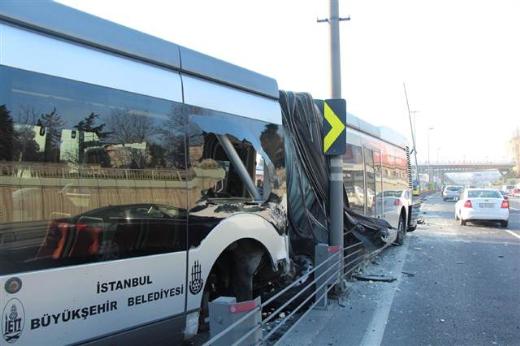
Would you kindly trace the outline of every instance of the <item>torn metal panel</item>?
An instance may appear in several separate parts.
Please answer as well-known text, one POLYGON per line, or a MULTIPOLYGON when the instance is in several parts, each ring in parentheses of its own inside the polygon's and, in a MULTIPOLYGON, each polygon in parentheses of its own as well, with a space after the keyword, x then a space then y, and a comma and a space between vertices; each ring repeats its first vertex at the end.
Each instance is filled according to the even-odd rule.
MULTIPOLYGON (((287 169, 289 233, 294 253, 312 255, 316 243, 329 243, 328 218, 328 162, 322 151, 323 117, 310 95, 305 93, 282 92, 280 96, 283 124, 285 132, 285 146, 287 169)), ((368 249, 376 249, 391 243, 395 237, 395 232, 387 222, 381 219, 365 216, 357 213, 350 209, 345 187, 343 193, 345 201, 344 220, 345 234, 352 234, 368 249)))

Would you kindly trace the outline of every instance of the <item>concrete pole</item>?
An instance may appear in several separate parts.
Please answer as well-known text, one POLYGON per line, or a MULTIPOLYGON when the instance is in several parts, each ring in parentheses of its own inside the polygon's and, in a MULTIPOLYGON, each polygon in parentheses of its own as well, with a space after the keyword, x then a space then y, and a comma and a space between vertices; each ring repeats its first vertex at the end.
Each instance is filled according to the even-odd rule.
POLYGON ((340 43, 339 20, 339 7, 338 0, 330 0, 330 16, 329 20, 330 26, 330 48, 331 52, 330 56, 331 62, 331 98, 341 98, 341 78, 340 43))
MULTIPOLYGON (((343 186, 343 159, 341 155, 329 156, 329 199, 330 203, 329 207, 330 225, 330 244, 338 247, 343 254, 344 242, 344 215, 343 186)), ((338 0, 330 0, 330 16, 329 20, 330 26, 330 47, 331 51, 330 55, 331 63, 331 98, 341 98, 341 65, 340 56, 339 7, 338 0)), ((343 275, 343 256, 340 256, 340 272, 338 284, 336 290, 341 292, 341 282, 343 275)))

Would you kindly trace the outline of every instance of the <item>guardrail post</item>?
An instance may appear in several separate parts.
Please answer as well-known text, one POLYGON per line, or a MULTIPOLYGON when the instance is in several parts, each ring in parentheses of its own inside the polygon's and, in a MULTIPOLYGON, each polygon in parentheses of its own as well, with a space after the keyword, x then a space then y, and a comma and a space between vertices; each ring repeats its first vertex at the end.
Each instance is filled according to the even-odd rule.
MULTIPOLYGON (((336 254, 339 250, 339 246, 329 246, 328 244, 320 243, 315 246, 315 267, 327 260, 331 256, 336 254)), ((332 286, 337 282, 330 280, 332 277, 337 275, 337 268, 339 261, 332 260, 328 266, 324 265, 318 268, 315 273, 315 277, 318 277, 330 268, 330 266, 334 266, 336 268, 331 270, 316 281, 316 287, 318 287, 328 280, 332 286)), ((323 298, 316 304, 315 308, 325 310, 323 309, 327 309, 328 303, 328 299, 327 294, 325 294, 328 285, 324 285, 320 290, 316 292, 316 297, 323 295, 323 298)))
MULTIPOLYGON (((220 297, 209 303, 210 339, 211 339, 249 312, 262 304, 259 296, 253 300, 236 303, 236 297, 220 297)), ((261 310, 259 309, 257 313, 253 314, 210 345, 221 346, 227 346, 232 344, 261 323, 261 310)), ((260 342, 262 334, 261 328, 242 341, 244 345, 254 345, 260 342)))

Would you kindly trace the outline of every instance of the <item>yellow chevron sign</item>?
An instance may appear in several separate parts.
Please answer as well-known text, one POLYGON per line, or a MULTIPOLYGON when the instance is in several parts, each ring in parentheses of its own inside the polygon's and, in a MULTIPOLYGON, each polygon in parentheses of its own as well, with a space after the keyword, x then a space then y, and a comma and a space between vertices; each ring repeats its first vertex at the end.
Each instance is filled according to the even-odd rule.
POLYGON ((346 108, 345 101, 341 99, 336 99, 332 100, 327 100, 323 102, 323 112, 325 121, 330 125, 330 129, 323 138, 323 152, 328 155, 340 155, 344 153, 346 141, 345 134, 345 128, 346 108))

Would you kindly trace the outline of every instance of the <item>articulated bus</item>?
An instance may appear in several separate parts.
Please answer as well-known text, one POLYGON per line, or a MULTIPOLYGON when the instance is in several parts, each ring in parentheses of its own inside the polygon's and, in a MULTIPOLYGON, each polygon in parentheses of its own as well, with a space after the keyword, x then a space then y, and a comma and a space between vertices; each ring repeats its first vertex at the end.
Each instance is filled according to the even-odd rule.
MULTIPOLYGON (((251 299, 265 281, 290 273, 291 263, 288 234, 284 137, 276 80, 52 2, 4 1, 0 2, 0 299, 2 343, 26 345, 171 343, 195 335, 207 322, 207 303, 220 295, 236 296, 239 301, 251 299)), ((384 218, 398 229, 411 228, 409 167, 405 142, 385 129, 376 128, 349 114, 348 145, 344 160, 344 177, 351 209, 366 215, 384 218)))

